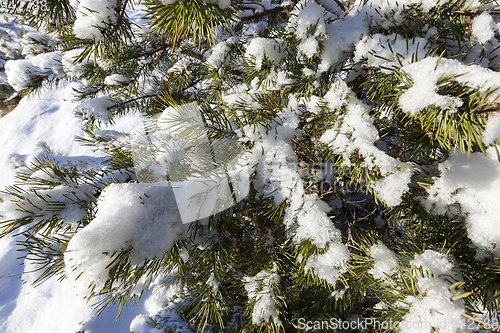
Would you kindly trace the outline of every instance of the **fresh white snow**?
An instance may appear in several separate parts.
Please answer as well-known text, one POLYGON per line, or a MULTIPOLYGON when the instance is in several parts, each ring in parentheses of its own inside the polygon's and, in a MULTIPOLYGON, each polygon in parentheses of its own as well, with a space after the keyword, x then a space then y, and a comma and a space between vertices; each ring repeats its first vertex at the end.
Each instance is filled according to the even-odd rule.
MULTIPOLYGON (((147 312, 143 304, 135 308, 131 305, 123 310, 120 320, 116 321, 117 307, 109 307, 99 317, 95 317, 91 304, 76 294, 73 282, 66 280, 59 282, 56 276, 36 288, 30 283, 34 276, 28 275, 21 278, 24 269, 23 262, 17 249, 16 240, 22 239, 8 236, 0 239, 0 331, 6 333, 33 332, 51 332, 58 333, 77 332, 82 329, 87 333, 129 332, 130 323, 137 315, 147 312)), ((0 119, 0 176, 0 188, 14 183, 15 169, 20 160, 31 160, 40 154, 40 142, 44 142, 57 152, 65 156, 94 156, 91 148, 82 146, 73 140, 75 135, 81 135, 81 121, 74 116, 75 103, 71 85, 48 91, 42 94, 24 98, 16 109, 0 119)), ((134 132, 140 129, 141 117, 131 116, 123 119, 117 123, 116 129, 134 132)))
MULTIPOLYGON (((351 257, 348 247, 341 241, 341 234, 328 215, 332 209, 315 194, 306 194, 291 141, 300 133, 298 115, 304 110, 292 95, 285 110, 271 123, 272 131, 260 126, 246 126, 237 130, 242 140, 253 140, 254 148, 238 157, 238 164, 245 172, 228 171, 223 177, 202 177, 153 183, 113 184, 106 187, 99 198, 95 218, 72 238, 64 257, 69 278, 59 282, 55 276, 35 289, 31 284, 36 275, 21 275, 34 267, 32 262, 18 258, 16 241, 19 237, 0 238, 0 331, 5 333, 40 332, 62 333, 84 331, 88 333, 161 332, 152 318, 178 322, 178 332, 191 332, 191 328, 182 323, 174 308, 183 302, 176 298, 184 290, 175 270, 161 280, 140 282, 155 288, 145 294, 138 308, 127 307, 116 321, 117 308, 110 306, 98 317, 94 317, 92 306, 81 297, 89 294, 88 286, 93 282, 99 290, 105 283, 112 253, 129 249, 131 264, 141 264, 147 259, 159 258, 184 236, 190 222, 211 215, 216 208, 227 208, 235 202, 229 196, 228 176, 242 198, 248 193, 249 174, 257 170, 253 184, 261 196, 274 198, 274 204, 289 201, 284 216, 285 231, 296 242, 309 241, 322 251, 305 259, 304 273, 312 272, 333 287, 338 283, 351 257), (191 205, 192 194, 204 194, 204 204, 191 205)), ((397 104, 410 117, 432 107, 454 113, 464 104, 460 98, 438 93, 440 79, 457 74, 453 81, 484 93, 500 88, 500 75, 490 63, 498 54, 498 25, 486 10, 471 21, 471 59, 426 57, 427 45, 438 32, 431 29, 424 36, 408 41, 399 35, 370 34, 369 21, 376 22, 386 29, 401 22, 404 6, 420 4, 426 12, 445 3, 441 0, 372 0, 365 4, 360 1, 346 16, 332 0, 302 1, 292 11, 292 17, 283 29, 299 40, 297 58, 304 63, 318 56, 317 69, 304 68, 303 74, 312 80, 332 71, 345 61, 365 61, 370 66, 382 66, 385 74, 396 68, 407 77, 397 104), (484 60, 477 60, 484 47, 487 51, 484 60), (393 21, 384 18, 390 14, 393 21)), ((41 156, 49 146, 62 163, 99 161, 102 156, 74 141, 74 135, 82 135, 82 122, 74 113, 107 125, 102 129, 143 135, 144 118, 134 114, 111 121, 110 108, 118 102, 104 95, 78 105, 74 100, 75 82, 22 99, 16 110, 0 119, 0 190, 14 183, 16 168, 41 156)), ((431 214, 463 215, 472 244, 485 253, 500 254, 500 230, 496 212, 500 195, 500 166, 495 148, 489 148, 486 156, 480 153, 464 154, 456 152, 437 166, 439 173, 420 202, 431 214)), ((300 101, 311 114, 320 115, 324 109, 342 111, 342 115, 318 140, 341 157, 342 166, 349 167, 355 154, 363 158, 362 166, 379 173, 380 180, 367 184, 387 206, 397 206, 408 189, 414 171, 413 166, 389 155, 375 144, 380 138, 367 101, 359 100, 346 84, 347 78, 337 76, 331 89, 323 96, 314 96, 300 101)), ((406 297, 409 311, 403 318, 401 333, 420 332, 404 325, 428 320, 451 323, 441 332, 455 332, 465 308, 463 301, 450 302, 453 295, 447 278, 462 279, 454 270, 453 258, 430 249, 408 261, 413 268, 422 268, 426 273, 416 279, 423 295, 406 297)), ((245 48, 244 58, 259 72, 269 63, 272 71, 262 89, 277 90, 293 82, 284 66, 279 66, 287 55, 287 43, 279 39, 255 37, 268 26, 261 22, 246 25, 244 39, 234 36, 222 40, 206 54, 206 65, 212 70, 219 70, 230 62, 231 44, 242 43, 245 48)), ((17 90, 25 89, 33 78, 77 77, 94 60, 90 57, 80 64, 72 63, 81 50, 42 53, 43 49, 25 49, 26 59, 0 62, 7 75, 4 79, 17 90)), ((179 161, 189 155, 195 170, 209 154, 189 147, 190 140, 180 135, 188 126, 204 128, 197 116, 187 115, 193 123, 177 125, 169 117, 179 116, 175 108, 167 108, 158 120, 159 134, 170 136, 171 142, 155 157, 159 165, 179 161)), ((248 299, 255 302, 252 313, 252 324, 279 323, 275 290, 281 283, 276 266, 243 279, 248 299)), ((73 31, 78 38, 101 41, 103 29, 116 22, 116 0, 82 0, 70 2, 77 10, 73 31)), ((368 250, 374 265, 368 272, 377 280, 397 273, 398 257, 380 241, 368 250)), ((229 105, 241 100, 258 109, 252 98, 261 88, 256 77, 246 92, 225 95, 224 100, 229 105)), ((489 146, 500 139, 500 117, 489 117, 482 140, 489 146)), ((189 75, 192 59, 180 58, 165 75, 189 75)), ((19 217, 24 213, 15 210, 15 203, 9 201, 0 205, 0 215, 5 218, 19 217)), ((116 72, 103 79, 106 86, 126 85, 131 79, 116 72)), ((82 219, 82 210, 69 208, 61 212, 68 223, 82 219)), ((212 272, 207 282, 215 294, 219 289, 219 282, 212 272)), ((231 5, 229 0, 203 0, 224 9, 231 5)), ((19 39, 19 32, 12 30, 7 50, 19 39)), ((347 288, 331 293, 336 300, 343 297, 347 288)), ((478 0, 467 0, 463 8, 479 6, 478 0)), ((188 250, 181 248, 180 259, 189 260, 188 250)), ((272 9, 271 1, 261 1, 262 9, 272 9)), ((61 187, 57 193, 61 199, 70 188, 61 187)), ((31 32, 26 37, 42 39, 44 35, 31 32)), ((269 230, 267 246, 275 239, 269 230)), ((174 4, 177 0, 162 0, 162 4, 174 4)), ((31 177, 52 177, 40 172, 31 177)), ((136 11, 135 22, 142 20, 136 11)), ((495 102, 495 94, 487 102, 495 102)), ((384 224, 380 217, 377 226, 384 224)))

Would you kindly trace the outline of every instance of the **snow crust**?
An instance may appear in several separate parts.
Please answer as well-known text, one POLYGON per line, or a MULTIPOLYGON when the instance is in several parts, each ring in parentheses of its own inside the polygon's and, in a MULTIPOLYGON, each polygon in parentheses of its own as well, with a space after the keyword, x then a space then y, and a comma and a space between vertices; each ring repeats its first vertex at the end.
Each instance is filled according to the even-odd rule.
MULTIPOLYGON (((117 322, 116 318, 117 312, 116 308, 108 308, 98 317, 94 317, 93 310, 86 301, 79 296, 75 295, 72 282, 68 280, 59 281, 56 279, 52 279, 35 288, 29 282, 22 284, 22 280, 14 277, 12 283, 6 283, 12 290, 12 294, 3 294, 4 297, 1 302, 1 311, 0 330, 5 333, 34 332, 49 332, 60 333, 84 331, 90 333, 129 332, 130 319, 146 311, 141 303, 138 307, 128 307, 124 309, 121 317, 117 322)), ((5 283, 5 276, 2 276, 2 283, 5 283)), ((18 265, 19 261, 11 263, 18 265)), ((6 263, 2 258, 2 265, 6 263)), ((1 238, 0 242, 6 240, 1 238)))
POLYGON ((62 89, 48 91, 41 94, 23 98, 16 109, 0 119, 0 142, 1 146, 0 165, 2 172, 0 176, 0 188, 13 184, 15 169, 26 159, 33 161, 35 157, 39 156, 41 150, 39 142, 44 142, 54 150, 68 156, 93 155, 91 149, 80 145, 74 141, 74 135, 82 135, 82 122, 74 116, 73 111, 75 105, 72 101, 74 95, 72 90, 74 86, 70 85, 62 89))

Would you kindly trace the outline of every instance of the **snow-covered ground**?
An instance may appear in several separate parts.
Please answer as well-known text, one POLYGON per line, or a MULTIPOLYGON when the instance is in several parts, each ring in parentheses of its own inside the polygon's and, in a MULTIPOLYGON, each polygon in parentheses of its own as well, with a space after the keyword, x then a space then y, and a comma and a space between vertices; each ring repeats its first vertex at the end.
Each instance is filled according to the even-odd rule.
MULTIPOLYGON (((36 287, 32 285, 33 276, 29 274, 22 274, 31 269, 25 262, 17 242, 24 238, 9 236, 0 239, 0 333, 89 333, 160 332, 152 326, 151 317, 163 310, 163 319, 172 322, 179 332, 191 332, 188 326, 181 322, 177 315, 164 309, 163 299, 153 295, 151 291, 143 295, 140 303, 136 307, 131 303, 123 310, 117 320, 118 307, 108 306, 97 318, 92 304, 100 300, 96 298, 88 301, 77 295, 74 282, 70 278, 60 281, 58 275, 36 287)), ((23 161, 32 161, 48 147, 58 155, 85 158, 96 154, 91 147, 85 147, 75 141, 75 137, 83 134, 81 120, 75 116, 75 109, 79 104, 75 100, 72 83, 23 98, 14 110, 2 116, 0 109, 0 192, 7 186, 15 184, 16 167, 21 165, 23 161)), ((11 17, 0 17, 0 85, 7 85, 7 77, 3 71, 6 60, 19 58, 23 50, 22 33, 35 31, 17 22, 11 17)), ((110 129, 131 133, 139 131, 144 126, 141 116, 132 114, 120 118, 110 129)), ((138 11, 130 13, 130 17, 138 23, 143 14, 138 11)), ((11 81, 16 82, 14 76, 11 81)))
MULTIPOLYGON (((147 312, 142 301, 136 309, 131 305, 123 311, 117 322, 117 307, 109 306, 98 318, 94 317, 92 306, 76 294, 72 284, 67 280, 60 282, 55 277, 35 288, 29 282, 29 275, 22 276, 24 269, 22 253, 17 251, 16 238, 8 236, 0 239, 0 332, 7 333, 33 332, 44 333, 71 333, 82 332, 89 333, 130 332, 130 324, 135 317, 147 312)), ((83 147, 74 141, 74 136, 82 133, 80 121, 74 116, 75 101, 73 103, 72 87, 69 85, 37 95, 24 98, 16 109, 0 119, 0 189, 14 182, 15 168, 18 161, 35 156, 41 148, 40 142, 45 142, 52 150, 67 156, 94 155, 90 147, 83 147)), ((137 115, 123 118, 117 125, 117 129, 132 132, 142 125, 137 115)), ((149 298, 149 294, 143 298, 149 298)))

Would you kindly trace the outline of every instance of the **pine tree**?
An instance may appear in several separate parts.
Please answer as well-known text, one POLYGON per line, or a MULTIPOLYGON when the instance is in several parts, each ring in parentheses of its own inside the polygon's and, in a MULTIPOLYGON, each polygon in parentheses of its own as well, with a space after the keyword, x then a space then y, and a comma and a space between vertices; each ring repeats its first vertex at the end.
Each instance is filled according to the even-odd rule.
POLYGON ((121 308, 139 299, 151 287, 165 305, 166 312, 152 316, 146 325, 167 331, 258 332, 332 331, 333 327, 358 333, 365 326, 368 332, 494 331, 498 329, 500 229, 495 215, 499 184, 500 8, 490 0, 397 1, 313 1, 103 0, 57 0, 31 1, 9 0, 3 2, 5 12, 22 18, 43 33, 25 42, 31 52, 26 60, 9 61, 6 66, 10 84, 23 95, 77 81, 79 106, 74 116, 84 119, 85 136, 76 139, 100 152, 106 158, 88 157, 85 161, 62 157, 47 146, 35 162, 19 167, 18 182, 3 190, 0 211, 2 237, 21 233, 26 260, 36 269, 35 285, 52 278, 72 279, 81 295, 96 301, 97 314, 112 303, 121 308), (141 136, 102 129, 131 112, 142 113, 146 125, 141 136), (130 18, 134 11, 144 11, 140 20, 130 18), (180 320, 172 321, 164 314, 174 312, 180 320))

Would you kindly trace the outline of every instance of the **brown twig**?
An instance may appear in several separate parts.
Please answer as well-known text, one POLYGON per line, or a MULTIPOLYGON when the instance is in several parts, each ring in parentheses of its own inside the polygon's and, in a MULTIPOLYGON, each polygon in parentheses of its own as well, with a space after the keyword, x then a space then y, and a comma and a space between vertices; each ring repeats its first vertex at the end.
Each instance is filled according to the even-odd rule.
POLYGON ((175 34, 173 42, 172 51, 173 52, 175 52, 176 45, 178 37, 178 22, 176 12, 174 7, 174 13, 176 18, 175 21, 176 26, 175 29, 175 34))
POLYGON ((500 93, 484 108, 484 110, 482 111, 488 110, 495 101, 499 98, 500 98, 500 93))

